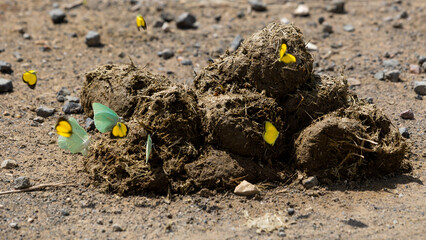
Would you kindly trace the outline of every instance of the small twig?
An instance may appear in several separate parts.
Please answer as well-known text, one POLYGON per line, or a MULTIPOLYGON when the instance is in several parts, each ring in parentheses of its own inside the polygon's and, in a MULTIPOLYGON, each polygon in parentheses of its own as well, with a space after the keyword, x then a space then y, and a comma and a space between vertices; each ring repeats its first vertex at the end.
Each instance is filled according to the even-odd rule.
POLYGON ((70 186, 75 184, 69 183, 48 183, 46 184, 42 184, 23 189, 10 190, 8 191, 0 192, 0 195, 3 195, 17 193, 33 191, 41 190, 48 187, 57 187, 70 186))

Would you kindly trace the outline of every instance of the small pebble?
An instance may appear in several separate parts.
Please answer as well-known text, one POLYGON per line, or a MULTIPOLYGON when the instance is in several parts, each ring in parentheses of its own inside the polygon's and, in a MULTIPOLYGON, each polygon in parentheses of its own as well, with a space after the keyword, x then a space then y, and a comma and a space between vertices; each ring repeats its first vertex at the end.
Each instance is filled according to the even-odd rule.
POLYGON ((409 69, 410 73, 416 74, 420 74, 420 66, 416 64, 410 64, 409 69))
POLYGON ((160 15, 161 19, 165 21, 166 22, 170 22, 174 20, 175 18, 176 17, 172 14, 168 12, 162 12, 160 15))
POLYGON ((328 12, 340 14, 344 14, 345 12, 344 5, 345 7, 345 1, 343 0, 333 0, 331 3, 326 6, 326 9, 328 12))
POLYGON ((308 189, 313 187, 319 185, 319 184, 318 180, 316 176, 310 176, 312 177, 308 177, 308 178, 303 180, 302 183, 304 187, 308 189))
POLYGON ((161 57, 166 60, 172 58, 174 56, 174 52, 170 49, 165 49, 162 51, 157 53, 158 56, 161 57))
POLYGON ((347 25, 344 25, 343 29, 345 30, 343 31, 350 32, 354 32, 355 30, 354 26, 350 24, 345 24, 347 25))
POLYGON ((170 32, 171 30, 170 24, 166 22, 162 25, 162 27, 161 28, 163 32, 170 32))
POLYGON ((293 15, 296 16, 302 17, 306 17, 310 15, 309 11, 309 7, 306 5, 302 3, 298 5, 298 7, 294 10, 293 15))
POLYGON ((61 9, 57 8, 50 11, 49 14, 53 23, 55 24, 59 24, 65 22, 66 14, 61 9))
POLYGON ((96 221, 97 224, 99 225, 103 225, 104 223, 104 222, 102 218, 98 218, 96 221))
POLYGON ((250 196, 255 195, 260 193, 259 189, 254 185, 245 180, 244 180, 235 188, 234 193, 237 195, 246 196, 250 196))
POLYGON ((181 61, 181 64, 184 65, 192 65, 192 60, 188 59, 185 59, 181 61))
POLYGON ((291 22, 286 18, 284 17, 280 19, 280 22, 283 24, 288 24, 291 22))
POLYGON ((96 47, 101 46, 100 35, 98 32, 94 31, 90 31, 86 34, 85 38, 85 42, 88 47, 96 47))
POLYGON ((404 11, 400 13, 397 17, 397 18, 402 19, 407 19, 408 18, 408 14, 407 11, 404 11))
POLYGON ((39 123, 43 123, 44 122, 44 118, 42 117, 36 117, 32 120, 35 122, 39 123))
POLYGON ((0 72, 3 73, 9 74, 13 72, 12 67, 13 66, 9 63, 4 61, 0 61, 0 72))
POLYGON ((34 218, 30 218, 32 217, 28 218, 27 222, 29 223, 33 223, 34 222, 34 218))
POLYGON ((422 66, 423 72, 426 72, 426 62, 423 62, 422 66))
POLYGON ((64 216, 69 216, 70 214, 68 210, 67 209, 64 209, 60 210, 61 215, 64 216))
POLYGON ((384 80, 384 72, 382 71, 378 71, 380 72, 377 72, 374 76, 375 79, 380 80, 384 80))
POLYGON ((415 99, 419 100, 423 100, 423 97, 421 95, 417 95, 416 94, 415 99))
POLYGON ((399 80, 400 72, 399 70, 390 70, 392 71, 387 71, 385 74, 385 79, 390 80, 392 82, 398 82, 400 79, 399 80))
POLYGON ((323 31, 323 33, 327 33, 329 34, 333 33, 333 29, 331 25, 327 23, 323 23, 322 33, 323 31))
POLYGON ((95 129, 94 120, 91 118, 86 118, 85 125, 86 131, 90 131, 95 129))
POLYGON ((406 110, 400 113, 400 117, 404 119, 408 119, 413 120, 414 118, 414 114, 412 110, 411 109, 407 109, 409 110, 406 110))
POLYGON ((230 52, 232 52, 236 51, 243 41, 244 40, 241 35, 237 35, 233 40, 229 49, 230 52))
POLYGON ((426 62, 426 56, 420 56, 419 55, 418 60, 419 65, 421 65, 426 62))
POLYGON ((250 5, 252 10, 260 12, 268 10, 267 9, 267 5, 261 0, 250 0, 248 1, 250 5))
POLYGON ((26 33, 24 33, 23 36, 23 38, 27 40, 31 40, 31 38, 32 38, 30 34, 26 33))
POLYGON ((0 93, 8 92, 12 92, 13 90, 13 85, 11 80, 7 80, 7 79, 0 78, 0 93))
POLYGON ((117 224, 114 224, 113 227, 113 232, 122 232, 123 231, 122 227, 117 224))
POLYGON ((318 47, 314 44, 310 42, 307 44, 306 45, 306 49, 310 51, 318 51, 318 47))
POLYGON ((216 15, 214 18, 216 22, 220 22, 222 17, 221 15, 216 15))
POLYGON ((241 18, 240 19, 244 17, 245 17, 245 15, 244 11, 240 11, 239 13, 238 11, 237 18, 241 18))
POLYGON ((177 17, 176 22, 176 26, 180 29, 189 29, 194 28, 194 25, 196 21, 196 17, 193 15, 187 12, 185 12, 177 17))
POLYGON ((367 97, 366 100, 369 104, 373 104, 374 100, 372 97, 367 97))
POLYGON ((65 101, 65 97, 70 95, 71 94, 70 90, 67 89, 69 88, 63 87, 58 91, 58 92, 56 97, 59 102, 63 102, 65 101))
POLYGON ((318 18, 318 23, 321 24, 325 21, 325 18, 321 16, 321 17, 318 18))
POLYGON ((15 160, 8 159, 4 160, 1 164, 1 168, 6 169, 12 169, 17 167, 18 165, 15 160))
POLYGON ((403 24, 400 22, 394 22, 392 25, 392 27, 396 29, 400 29, 403 28, 403 24))
POLYGON ((14 179, 13 186, 16 189, 22 189, 29 188, 31 186, 30 181, 31 180, 27 177, 23 176, 24 177, 19 177, 14 179))
POLYGON ((19 225, 17 223, 13 222, 12 222, 8 225, 12 228, 15 229, 19 229, 19 225))
POLYGON ((83 112, 83 109, 80 103, 73 102, 67 101, 66 101, 63 106, 62 109, 65 114, 78 114, 83 112))
POLYGON ((348 78, 347 80, 349 88, 350 87, 360 86, 361 85, 361 81, 355 78, 348 78))
POLYGON ((288 213, 290 216, 294 214, 295 212, 294 208, 288 208, 288 213))
POLYGON ((401 135, 405 138, 410 138, 410 135, 407 128, 406 127, 402 127, 398 129, 400 130, 399 131, 401 135))
POLYGON ((65 96, 65 101, 68 101, 78 103, 80 102, 80 98, 79 97, 71 96, 67 95, 69 96, 65 96))
POLYGON ((17 62, 22 62, 23 60, 23 59, 19 52, 14 52, 13 55, 16 59, 17 62))
POLYGON ((159 20, 155 21, 155 22, 153 26, 155 28, 161 28, 165 22, 162 20, 159 20))
POLYGON ((399 64, 399 62, 395 59, 388 59, 384 60, 382 65, 383 65, 384 68, 391 69, 396 68, 399 64))
POLYGON ((415 81, 414 84, 414 90, 417 94, 422 95, 426 95, 426 81, 424 80, 422 81, 415 81))
POLYGON ((118 55, 118 57, 123 58, 127 55, 123 52, 120 52, 118 55))
POLYGON ((41 106, 37 108, 36 111, 37 116, 43 117, 46 118, 53 115, 55 113, 55 109, 54 108, 44 107, 46 106, 41 106))

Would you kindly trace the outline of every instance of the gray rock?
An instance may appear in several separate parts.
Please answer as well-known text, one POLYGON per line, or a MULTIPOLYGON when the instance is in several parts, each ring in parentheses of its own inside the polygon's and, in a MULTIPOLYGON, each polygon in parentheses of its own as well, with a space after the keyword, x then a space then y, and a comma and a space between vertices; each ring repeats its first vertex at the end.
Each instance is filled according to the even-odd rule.
POLYGON ((421 65, 426 62, 426 56, 420 56, 419 55, 418 60, 419 65, 421 65))
POLYGON ((345 12, 344 5, 345 7, 345 1, 343 0, 333 0, 331 3, 326 6, 326 10, 329 12, 340 14, 344 14, 345 12))
POLYGON ((237 35, 233 40, 229 49, 231 51, 229 52, 233 52, 236 51, 243 41, 244 40, 241 35, 237 35))
POLYGON ((392 82, 398 82, 400 79, 399 80, 400 72, 399 70, 390 70, 392 71, 387 71, 385 74, 385 79, 390 80, 392 82))
POLYGON ((0 49, 0 53, 4 52, 5 50, 6 49, 1 47, 0 49))
POLYGON ((94 120, 91 118, 87 118, 85 122, 85 127, 87 131, 90 131, 95 129, 95 127, 94 120))
POLYGON ((394 22, 392 25, 392 27, 396 29, 400 29, 404 27, 403 26, 402 22, 394 22))
POLYGON ((384 72, 382 71, 377 72, 374 76, 374 78, 380 80, 384 80, 384 72))
POLYGON ((262 11, 266 11, 267 9, 267 5, 261 0, 250 0, 248 1, 250 5, 252 10, 261 12, 262 11))
POLYGON ((415 81, 414 84, 414 90, 417 94, 422 95, 426 95, 426 81, 415 81))
POLYGON ((113 232, 122 232, 123 230, 123 228, 117 224, 114 224, 113 227, 113 232))
POLYGON ((37 108, 36 111, 37 116, 43 117, 46 118, 53 115, 55 113, 55 109, 54 108, 44 107, 46 106, 41 106, 37 108))
POLYGON ((407 128, 406 127, 402 127, 398 129, 400 130, 399 131, 401 135, 405 138, 410 138, 410 135, 407 128))
POLYGON ((67 101, 66 101, 62 108, 63 112, 66 114, 78 114, 83 112, 83 109, 80 103, 73 102, 67 101))
POLYGON ((1 73, 5 73, 9 74, 13 72, 12 67, 13 66, 9 63, 4 61, 0 61, 0 71, 1 73))
POLYGON ((373 104, 374 100, 372 97, 367 97, 366 100, 369 104, 373 104))
POLYGON ((407 11, 404 11, 400 13, 397 17, 398 18, 403 19, 407 19, 408 18, 408 14, 407 11))
POLYGON ((85 42, 88 47, 94 47, 101 46, 100 35, 98 32, 94 31, 90 31, 86 34, 85 38, 85 42))
POLYGON ((77 103, 81 102, 80 101, 79 97, 71 96, 70 97, 69 95, 65 97, 65 101, 73 102, 77 103))
POLYGON ((174 20, 175 18, 176 17, 172 14, 168 12, 162 12, 160 15, 161 19, 162 19, 166 22, 170 22, 174 20))
POLYGON ((159 20, 155 21, 155 22, 153 26, 153 28, 161 28, 163 26, 164 22, 163 20, 159 20))
POLYGON ((15 229, 19 229, 20 228, 18 224, 14 222, 12 222, 8 225, 12 228, 15 229))
POLYGON ((104 223, 104 222, 102 218, 98 218, 96 221, 97 224, 99 225, 103 225, 104 223))
POLYGON ((415 96, 415 99, 419 100, 423 100, 423 97, 422 96, 418 94, 418 95, 415 96))
POLYGON ((178 16, 178 17, 176 20, 176 26, 180 29, 187 29, 194 28, 194 25, 196 21, 196 17, 193 15, 187 12, 186 12, 182 14, 178 16))
POLYGON ((323 25, 322 32, 330 34, 333 33, 333 29, 331 25, 327 23, 323 23, 323 25))
POLYGON ((22 189, 29 188, 31 186, 30 181, 28 177, 22 176, 24 177, 19 177, 14 179, 13 186, 16 189, 22 189))
POLYGON ((165 49, 162 51, 157 53, 158 56, 161 57, 166 60, 172 58, 174 56, 174 52, 170 49, 165 49))
POLYGON ((392 69, 397 67, 399 64, 399 62, 395 59, 387 59, 383 61, 383 67, 388 69, 392 69))
POLYGON ((411 109, 407 109, 409 110, 406 110, 400 113, 400 117, 404 119, 406 119, 413 120, 414 118, 414 114, 412 110, 411 109))
POLYGON ((303 180, 302 183, 304 187, 308 189, 313 187, 319 185, 319 184, 318 180, 316 176, 310 176, 312 177, 308 177, 308 178, 303 180))
POLYGON ((294 208, 288 208, 288 213, 289 215, 293 215, 295 212, 294 208))
POLYGON ((17 167, 18 165, 15 160, 8 159, 4 160, 1 164, 1 168, 6 169, 12 169, 17 167))
POLYGON ((59 24, 65 22, 66 14, 61 9, 57 8, 50 11, 49 14, 53 23, 55 24, 59 24))
POLYGON ((63 102, 65 101, 65 97, 70 95, 71 93, 68 88, 64 87, 62 87, 58 92, 56 97, 59 102, 63 102))
POLYGON ((0 78, 0 93, 8 92, 12 92, 13 90, 13 85, 11 80, 7 80, 7 79, 0 78))
POLYGON ((39 123, 43 123, 44 122, 44 118, 42 117, 36 117, 32 120, 35 122, 39 123))
POLYGON ((189 59, 185 59, 181 61, 181 64, 184 65, 192 65, 192 61, 189 59))
POLYGON ((29 40, 32 38, 30 34, 26 33, 24 33, 23 36, 24 39, 29 40))
POLYGON ((423 62, 422 67, 423 71, 426 72, 426 62, 423 62))
POLYGON ((345 30, 343 31, 350 32, 354 32, 355 30, 354 26, 350 24, 345 24, 347 25, 344 25, 343 29, 345 30))
POLYGON ((238 11, 237 18, 241 18, 240 19, 244 17, 245 17, 245 15, 244 11, 240 11, 239 13, 238 11))
POLYGON ((68 210, 66 209, 61 209, 60 211, 62 216, 69 216, 70 214, 68 210))
POLYGON ((15 57, 17 62, 22 62, 23 60, 23 59, 19 52, 18 53, 17 51, 13 53, 14 57, 15 57))

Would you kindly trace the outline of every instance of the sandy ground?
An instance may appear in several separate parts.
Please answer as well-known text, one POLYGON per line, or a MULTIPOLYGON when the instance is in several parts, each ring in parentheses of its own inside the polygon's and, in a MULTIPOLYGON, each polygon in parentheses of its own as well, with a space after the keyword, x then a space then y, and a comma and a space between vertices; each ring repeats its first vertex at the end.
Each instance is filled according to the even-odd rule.
MULTIPOLYGON (((161 1, 144 1, 138 11, 127 1, 88 1, 87 5, 67 10, 67 24, 53 24, 48 14, 56 1, 62 10, 70 1, 28 0, 5 0, 0 3, 0 47, 6 50, 0 53, 0 60, 12 63, 13 73, 0 76, 13 81, 14 92, 0 94, 0 160, 13 159, 19 164, 15 169, 0 169, 0 191, 11 190, 15 178, 26 175, 33 184, 68 182, 71 186, 0 196, 0 235, 2 239, 208 239, 421 239, 426 233, 425 201, 426 157, 426 99, 418 100, 413 89, 413 82, 425 79, 425 73, 415 74, 409 71, 409 64, 418 64, 418 55, 426 55, 425 35, 426 3, 420 0, 407 1, 349 1, 346 5, 347 14, 332 14, 324 11, 327 1, 305 1, 310 8, 310 16, 305 18, 295 17, 291 14, 298 5, 292 1, 268 1, 268 12, 248 12, 249 6, 246 1, 161 1), (195 72, 208 64, 209 57, 215 58, 228 49, 237 33, 246 38, 271 22, 278 21, 284 17, 302 29, 306 39, 318 46, 319 51, 312 52, 318 64, 316 71, 323 69, 329 75, 340 75, 345 65, 344 76, 360 80, 360 85, 350 87, 360 98, 371 97, 376 105, 383 109, 396 126, 409 128, 411 149, 407 157, 412 166, 411 173, 366 181, 322 185, 308 191, 296 182, 290 185, 259 183, 262 193, 260 197, 250 198, 236 196, 231 192, 218 193, 206 198, 198 194, 186 196, 173 195, 170 200, 162 196, 149 195, 126 197, 105 194, 92 186, 82 166, 83 156, 70 154, 58 148, 54 126, 64 104, 56 101, 56 93, 63 87, 71 88, 73 96, 79 96, 86 72, 106 63, 129 64, 129 55, 135 64, 156 73, 166 74, 175 81, 191 84, 195 72), (177 30, 174 20, 170 24, 171 33, 152 27, 162 12, 169 12, 177 16, 187 10, 197 16, 198 30, 177 30), (388 55, 400 63, 394 68, 401 71, 400 82, 379 81, 372 76, 383 69, 382 63, 388 55), (35 90, 30 89, 20 80, 22 72, 35 68, 40 79, 35 90), (275 222, 279 222, 277 230, 258 232, 258 228, 251 223, 266 215, 275 222), (39 105, 56 108, 55 115, 44 119, 43 123, 34 124, 35 110, 39 105), (100 33, 103 47, 89 49, 84 42, 85 34, 92 29, 100 33), (138 12, 144 15, 148 24, 148 31, 138 32, 133 22, 138 12), (335 30, 329 37, 323 38, 322 26, 318 22, 318 17, 323 17, 335 30), (157 52, 169 47, 175 51, 175 57, 165 60, 157 56, 157 52), (401 120, 399 113, 411 108, 416 116, 414 120, 401 120), (193 66, 180 65, 179 57, 192 60, 193 66), (347 32, 342 29, 345 24, 353 24, 355 32, 347 32), (407 19, 396 19, 404 10, 409 14, 407 19), (18 62, 13 52, 19 52, 24 61, 18 62), (402 23, 402 28, 394 28, 394 22, 402 23), (24 39, 22 33, 28 33, 32 39, 24 39), (237 18, 239 12, 245 13, 245 17, 237 18), (288 208, 294 208, 294 214, 290 215, 288 208), (221 21, 214 20, 220 14, 221 21)), ((74 115, 82 123, 85 115, 74 115)))

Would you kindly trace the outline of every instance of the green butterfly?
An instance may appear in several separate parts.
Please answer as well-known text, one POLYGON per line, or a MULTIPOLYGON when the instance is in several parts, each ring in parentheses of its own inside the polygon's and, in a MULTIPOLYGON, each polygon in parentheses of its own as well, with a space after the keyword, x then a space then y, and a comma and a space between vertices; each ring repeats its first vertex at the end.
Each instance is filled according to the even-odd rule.
POLYGON ((63 149, 68 150, 72 153, 82 153, 83 155, 87 155, 90 142, 90 138, 87 133, 78 123, 73 117, 68 119, 64 117, 60 117, 57 123, 55 128, 59 136, 58 139, 58 143, 59 147, 63 149))
POLYGON ((111 109, 104 105, 99 103, 93 103, 92 105, 94 113, 94 120, 95 126, 101 133, 105 133, 111 131, 112 136, 121 138, 127 136, 128 130, 128 126, 121 122, 121 118, 111 109))

